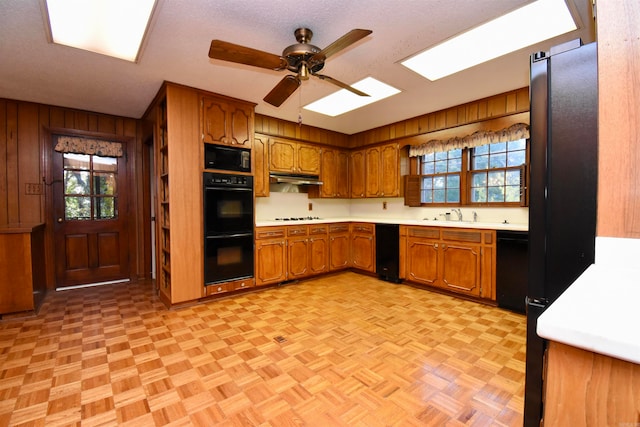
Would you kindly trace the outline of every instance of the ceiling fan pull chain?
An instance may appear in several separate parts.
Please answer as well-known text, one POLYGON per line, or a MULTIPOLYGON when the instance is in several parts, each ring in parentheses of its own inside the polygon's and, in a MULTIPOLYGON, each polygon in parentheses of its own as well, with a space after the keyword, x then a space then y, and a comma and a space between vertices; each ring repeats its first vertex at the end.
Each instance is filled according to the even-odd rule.
POLYGON ((301 127, 302 123, 302 87, 301 85, 299 92, 299 107, 298 122, 298 126, 301 127))

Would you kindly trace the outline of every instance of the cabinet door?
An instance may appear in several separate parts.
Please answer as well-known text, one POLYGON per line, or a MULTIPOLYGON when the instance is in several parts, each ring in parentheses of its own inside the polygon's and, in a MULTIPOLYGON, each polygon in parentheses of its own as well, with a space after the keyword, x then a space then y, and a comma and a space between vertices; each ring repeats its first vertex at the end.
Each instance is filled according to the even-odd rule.
POLYGON ((203 96, 201 100, 202 118, 201 117, 202 136, 203 142, 211 143, 224 144, 230 143, 227 133, 226 119, 228 106, 227 103, 213 97, 203 96))
POLYGON ((318 147, 301 144, 297 146, 296 173, 318 175, 320 174, 320 157, 321 151, 318 147))
POLYGON ((256 134, 254 138, 253 151, 253 156, 254 186, 254 192, 256 197, 269 197, 269 177, 268 154, 268 137, 256 134))
POLYGON ((229 144, 249 149, 252 147, 253 120, 252 113, 252 109, 239 105, 228 104, 228 114, 229 118, 228 123, 230 127, 228 132, 229 136, 229 144))
POLYGON ((349 153, 345 151, 337 151, 335 158, 335 197, 342 198, 349 198, 349 184, 350 180, 349 167, 349 153))
POLYGON ((438 242, 421 238, 408 237, 406 251, 406 279, 429 285, 435 285, 438 281, 438 272, 440 255, 438 242))
POLYGON ((329 240, 329 255, 330 259, 329 266, 330 271, 344 269, 349 267, 350 253, 350 240, 348 232, 343 234, 330 235, 329 240))
POLYGON ((383 146, 380 151, 380 173, 379 177, 380 195, 386 197, 398 197, 400 193, 399 162, 399 150, 397 144, 383 146))
POLYGON ((361 198, 365 197, 365 175, 366 171, 365 164, 365 151, 361 150, 351 153, 350 159, 351 185, 351 198, 361 198))
POLYGON ((382 192, 380 182, 383 181, 381 166, 381 149, 377 147, 367 149, 365 158, 366 164, 365 180, 366 184, 366 197, 376 197, 380 196, 382 192))
POLYGON ((305 236, 300 238, 289 238, 287 241, 288 249, 287 247, 288 259, 288 274, 287 279, 290 280, 301 278, 309 275, 309 241, 305 236))
POLYGON ((329 248, 327 235, 323 236, 312 236, 309 240, 309 274, 320 274, 328 271, 328 260, 329 248))
POLYGON ((322 178, 323 184, 321 187, 321 197, 326 198, 332 198, 336 196, 336 183, 339 182, 337 176, 336 151, 331 149, 323 149, 321 157, 322 161, 322 178))
POLYGON ((351 237, 351 244, 352 266, 359 269, 372 272, 375 272, 375 246, 373 236, 366 234, 353 234, 351 237))
POLYGON ((286 280, 286 245, 284 239, 274 239, 272 240, 260 240, 256 241, 256 285, 262 285, 282 282, 286 280))
POLYGON ((270 171, 296 173, 296 168, 295 162, 296 158, 296 144, 295 142, 276 139, 271 139, 269 146, 269 167, 270 171))
POLYGON ((455 292, 476 296, 480 296, 481 280, 481 247, 475 245, 459 244, 441 243, 442 260, 441 279, 440 286, 455 292))

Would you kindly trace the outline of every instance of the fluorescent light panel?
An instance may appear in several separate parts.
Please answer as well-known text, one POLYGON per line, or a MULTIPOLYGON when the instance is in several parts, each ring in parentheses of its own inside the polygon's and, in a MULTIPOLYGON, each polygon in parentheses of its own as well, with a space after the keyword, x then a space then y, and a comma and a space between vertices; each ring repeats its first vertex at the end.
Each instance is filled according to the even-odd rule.
POLYGON ((540 42, 577 29, 576 25, 564 0, 539 0, 534 2, 459 35, 402 62, 403 65, 432 81, 452 74, 490 60, 540 42))
POLYGON ((368 96, 359 96, 345 89, 341 89, 334 93, 309 104, 302 108, 329 116, 334 117, 375 102, 396 94, 401 91, 375 79, 370 76, 350 86, 370 95, 368 96))
POLYGON ((139 52, 156 0, 46 0, 50 29, 53 42, 118 58, 133 62, 137 60, 139 52))

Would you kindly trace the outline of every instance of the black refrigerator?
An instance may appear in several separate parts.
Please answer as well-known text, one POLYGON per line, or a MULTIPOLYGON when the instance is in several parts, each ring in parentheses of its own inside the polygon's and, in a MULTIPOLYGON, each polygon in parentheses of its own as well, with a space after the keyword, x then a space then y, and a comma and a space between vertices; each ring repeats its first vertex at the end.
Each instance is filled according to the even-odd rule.
POLYGON ((527 326, 524 425, 538 427, 543 414, 543 367, 546 342, 536 334, 537 319, 550 304, 555 300, 594 262, 595 250, 597 176, 597 81, 596 42, 584 46, 577 40, 553 48, 548 52, 540 52, 531 56, 530 81, 530 146, 529 267, 526 304, 527 326))

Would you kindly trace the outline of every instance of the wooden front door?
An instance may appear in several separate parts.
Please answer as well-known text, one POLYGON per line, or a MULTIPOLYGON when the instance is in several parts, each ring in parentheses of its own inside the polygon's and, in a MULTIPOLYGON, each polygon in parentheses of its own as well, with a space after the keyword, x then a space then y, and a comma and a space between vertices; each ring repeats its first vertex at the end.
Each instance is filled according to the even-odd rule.
POLYGON ((128 205, 128 188, 125 157, 110 157, 86 154, 63 153, 53 152, 52 169, 54 181, 53 195, 56 286, 61 287, 124 280, 129 278, 129 257, 127 231, 128 205))

